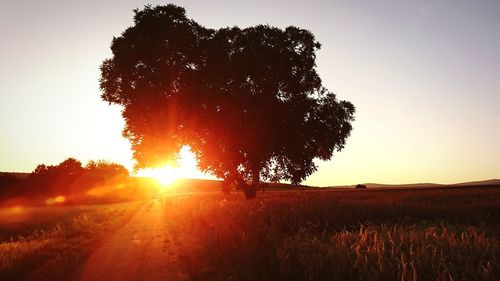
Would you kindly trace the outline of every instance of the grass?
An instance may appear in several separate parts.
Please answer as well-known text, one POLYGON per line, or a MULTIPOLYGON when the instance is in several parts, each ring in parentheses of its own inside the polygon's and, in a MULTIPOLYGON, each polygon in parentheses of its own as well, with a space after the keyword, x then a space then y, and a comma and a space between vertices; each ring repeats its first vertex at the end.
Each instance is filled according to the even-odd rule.
POLYGON ((54 207, 47 210, 36 208, 32 210, 28 208, 22 212, 29 213, 29 218, 24 217, 24 222, 17 221, 2 225, 0 245, 0 280, 65 280, 87 257, 92 249, 103 239, 106 234, 124 224, 131 216, 137 208, 137 202, 127 204, 118 204, 103 206, 79 207, 54 207), (40 218, 43 223, 38 222, 40 218), (9 234, 11 238, 6 238, 9 234))
MULTIPOLYGON (((461 188, 409 190, 333 190, 277 191, 259 193, 257 199, 248 201, 239 193, 224 195, 217 192, 170 194, 161 199, 168 232, 176 248, 180 268, 192 280, 498 280, 500 273, 500 188, 461 188)), ((103 237, 125 223, 142 203, 128 203, 82 207, 60 207, 38 209, 18 220, 11 215, 9 225, 0 228, 0 280, 65 280, 81 265, 103 237)))
POLYGON ((325 231, 319 234, 314 230, 302 228, 295 234, 285 239, 277 249, 277 257, 280 267, 280 276, 290 280, 493 280, 500 275, 498 262, 500 247, 497 239, 486 234, 476 227, 459 227, 452 225, 441 225, 437 227, 433 224, 423 223, 407 225, 397 224, 390 226, 384 224, 375 226, 369 225, 361 225, 359 229, 334 232, 325 231))
POLYGON ((500 276, 500 189, 463 189, 404 191, 321 191, 299 192, 271 192, 260 194, 256 200, 247 202, 239 194, 226 197, 212 194, 183 196, 165 199, 165 207, 171 232, 177 235, 177 239, 182 246, 182 259, 186 271, 193 280, 494 280, 500 276))

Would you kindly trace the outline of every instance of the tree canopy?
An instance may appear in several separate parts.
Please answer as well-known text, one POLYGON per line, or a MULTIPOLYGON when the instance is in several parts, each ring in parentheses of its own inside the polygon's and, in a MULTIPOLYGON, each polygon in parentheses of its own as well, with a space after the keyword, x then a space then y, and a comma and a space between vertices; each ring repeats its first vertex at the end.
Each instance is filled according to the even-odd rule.
POLYGON ((335 151, 341 151, 351 131, 355 108, 350 102, 337 100, 336 95, 324 88, 316 69, 316 52, 321 46, 310 31, 291 26, 284 29, 263 25, 245 28, 232 27, 215 30, 206 28, 186 16, 184 8, 170 4, 165 6, 146 6, 141 10, 135 10, 134 24, 112 40, 111 48, 113 56, 101 65, 100 87, 103 101, 123 106, 122 114, 125 120, 124 136, 131 141, 137 168, 154 167, 173 160, 183 145, 189 145, 197 158, 199 169, 228 181, 235 181, 245 187, 247 182, 253 187, 261 181, 288 181, 298 184, 317 169, 313 159, 329 160, 335 151))

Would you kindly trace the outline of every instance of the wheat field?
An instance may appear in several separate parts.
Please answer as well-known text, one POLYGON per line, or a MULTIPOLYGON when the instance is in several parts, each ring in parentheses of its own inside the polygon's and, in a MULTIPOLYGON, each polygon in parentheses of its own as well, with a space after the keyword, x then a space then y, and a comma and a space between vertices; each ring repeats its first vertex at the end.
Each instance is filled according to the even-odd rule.
POLYGON ((193 280, 497 280, 500 276, 500 191, 496 189, 472 190, 456 190, 387 191, 351 191, 270 192, 261 194, 255 201, 248 202, 235 195, 227 197, 211 195, 191 195, 164 200, 167 221, 183 248, 182 259, 193 280))
POLYGON ((176 260, 183 275, 195 280, 500 280, 500 188, 457 189, 424 190, 348 190, 272 191, 260 192, 255 200, 248 201, 238 192, 227 195, 216 192, 177 194, 166 194, 147 200, 130 203, 81 207, 60 207, 53 210, 54 216, 44 220, 35 220, 16 230, 3 227, 0 231, 0 280, 68 280, 95 248, 131 219, 138 209, 153 201, 160 203, 165 228, 176 255, 165 261, 165 265, 176 260))

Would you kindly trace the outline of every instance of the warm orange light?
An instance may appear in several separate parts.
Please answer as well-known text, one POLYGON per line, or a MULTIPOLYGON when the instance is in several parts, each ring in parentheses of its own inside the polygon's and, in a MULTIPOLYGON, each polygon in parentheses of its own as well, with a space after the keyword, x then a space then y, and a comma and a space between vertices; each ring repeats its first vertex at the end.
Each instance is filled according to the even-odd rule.
POLYGON ((182 178, 209 178, 199 171, 196 167, 197 163, 194 155, 190 150, 189 146, 184 146, 180 151, 178 156, 177 165, 172 166, 167 164, 161 167, 153 168, 143 169, 137 172, 137 176, 155 178, 164 187, 168 187, 172 185, 177 179, 182 178))
POLYGON ((64 203, 66 200, 65 196, 59 195, 61 196, 58 196, 51 198, 46 199, 45 203, 47 204, 45 205, 50 205, 55 204, 64 203))
POLYGON ((28 210, 25 206, 18 204, 12 206, 8 207, 0 207, 0 225, 3 225, 5 223, 9 224, 14 222, 19 223, 17 222, 22 222, 29 217, 30 212, 28 210))
POLYGON ((148 177, 157 179, 162 186, 167 186, 173 183, 177 178, 177 176, 176 169, 169 166, 163 166, 165 167, 156 168, 142 169, 138 174, 138 176, 144 177, 148 177))
POLYGON ((9 210, 12 215, 17 215, 23 213, 24 209, 24 207, 20 205, 15 205, 17 206, 14 206, 10 208, 9 209, 9 210))

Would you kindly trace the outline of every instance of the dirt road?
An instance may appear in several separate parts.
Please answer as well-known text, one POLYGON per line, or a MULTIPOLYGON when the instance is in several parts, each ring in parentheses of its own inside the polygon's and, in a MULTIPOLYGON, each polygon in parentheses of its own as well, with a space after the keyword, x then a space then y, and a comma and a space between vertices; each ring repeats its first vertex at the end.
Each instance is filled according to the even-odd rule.
POLYGON ((82 268, 76 275, 74 280, 91 281, 101 281, 118 280, 122 281, 133 280, 188 280, 187 275, 183 274, 179 264, 176 243, 168 231, 164 217, 164 211, 159 200, 153 200, 144 205, 134 216, 129 223, 104 242, 102 246, 93 252, 82 268))

